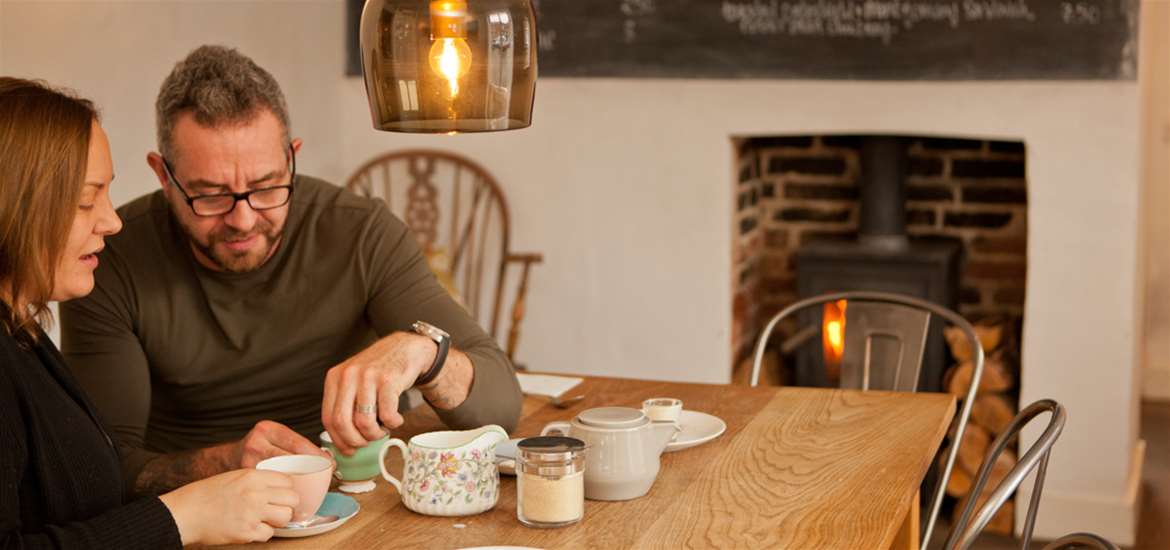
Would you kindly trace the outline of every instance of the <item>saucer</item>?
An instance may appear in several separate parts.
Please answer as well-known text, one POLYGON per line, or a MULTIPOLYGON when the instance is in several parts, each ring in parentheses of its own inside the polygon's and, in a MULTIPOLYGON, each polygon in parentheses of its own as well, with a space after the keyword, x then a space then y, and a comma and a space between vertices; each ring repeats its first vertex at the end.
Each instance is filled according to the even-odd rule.
POLYGON ((693 447, 710 441, 721 435, 727 429, 724 421, 715 416, 700 412, 687 410, 682 410, 678 422, 682 430, 673 441, 666 446, 665 452, 673 452, 693 447))
POLYGON ((503 475, 516 475, 515 470, 515 461, 517 453, 517 443, 526 438, 514 438, 507 441, 500 442, 495 448, 496 463, 499 473, 503 475))
POLYGON ((315 514, 319 516, 337 515, 338 519, 328 523, 302 528, 293 527, 275 528, 273 537, 295 538, 312 536, 336 529, 353 517, 359 511, 360 507, 352 497, 335 492, 331 492, 326 495, 324 502, 315 514))
POLYGON ((375 481, 371 479, 372 480, 356 481, 339 481, 338 490, 345 493, 356 494, 365 493, 373 491, 376 487, 375 481))

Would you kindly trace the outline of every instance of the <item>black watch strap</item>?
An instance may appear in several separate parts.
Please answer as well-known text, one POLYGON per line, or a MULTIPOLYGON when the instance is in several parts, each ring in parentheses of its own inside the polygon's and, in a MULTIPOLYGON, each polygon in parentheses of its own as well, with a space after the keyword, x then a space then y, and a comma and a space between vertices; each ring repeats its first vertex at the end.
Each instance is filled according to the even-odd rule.
POLYGON ((444 338, 437 342, 438 348, 436 355, 435 361, 426 372, 419 376, 415 383, 416 387, 427 384, 434 380, 440 373, 445 363, 446 358, 448 354, 450 344, 448 338, 444 338))
POLYGON ((414 328, 416 332, 433 340, 438 347, 433 364, 423 373, 417 378, 414 385, 419 386, 427 384, 433 381, 441 372, 446 360, 450 346, 450 339, 448 335, 440 329, 428 324, 421 322, 416 322, 414 328))

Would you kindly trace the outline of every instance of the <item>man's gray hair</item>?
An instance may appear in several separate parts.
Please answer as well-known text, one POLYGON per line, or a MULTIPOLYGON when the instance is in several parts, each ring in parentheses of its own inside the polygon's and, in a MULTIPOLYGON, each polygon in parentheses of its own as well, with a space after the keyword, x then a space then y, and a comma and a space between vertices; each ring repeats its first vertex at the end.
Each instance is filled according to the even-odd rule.
POLYGON ((259 108, 268 108, 282 124, 285 143, 289 141, 289 119, 287 107, 282 91, 272 75, 235 49, 220 46, 206 45, 193 51, 183 60, 178 63, 163 82, 156 103, 156 125, 159 151, 165 158, 172 159, 175 153, 172 140, 175 121, 182 112, 190 111, 201 126, 214 127, 224 124, 246 123, 255 117, 259 108))

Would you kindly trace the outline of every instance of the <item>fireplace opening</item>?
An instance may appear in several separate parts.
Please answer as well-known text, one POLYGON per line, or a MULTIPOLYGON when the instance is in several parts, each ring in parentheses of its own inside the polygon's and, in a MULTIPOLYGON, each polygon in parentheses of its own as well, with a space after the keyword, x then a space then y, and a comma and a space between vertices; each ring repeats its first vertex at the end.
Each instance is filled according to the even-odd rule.
MULTIPOLYGON (((794 253, 798 299, 830 292, 860 290, 892 292, 925 299, 953 309, 957 306, 959 266, 963 248, 957 238, 946 236, 909 238, 906 229, 906 184, 909 142, 905 137, 886 135, 856 136, 858 172, 857 237, 848 239, 828 237, 812 238, 798 246, 794 253)), ((939 391, 946 361, 941 321, 931 321, 919 377, 919 389, 926 391, 939 391)), ((814 348, 803 347, 798 355, 795 370, 795 384, 805 386, 825 386, 836 385, 825 357, 814 348)), ((815 324, 816 319, 807 319, 811 311, 803 322, 815 324)))
MULTIPOLYGON (((806 135, 739 138, 732 238, 732 364, 736 371, 749 357, 761 326, 777 311, 804 296, 839 290, 879 290, 918 296, 952 308, 972 322, 1001 321, 1009 333, 1018 332, 1023 313, 1027 252, 1027 194, 1024 143, 1018 142, 902 135, 806 135)), ((797 357, 785 357, 778 374, 784 384, 797 384, 797 357)), ((930 386, 937 389, 953 359, 940 339, 943 367, 937 368, 930 386)), ((824 346, 808 345, 818 357, 825 355, 824 346)))

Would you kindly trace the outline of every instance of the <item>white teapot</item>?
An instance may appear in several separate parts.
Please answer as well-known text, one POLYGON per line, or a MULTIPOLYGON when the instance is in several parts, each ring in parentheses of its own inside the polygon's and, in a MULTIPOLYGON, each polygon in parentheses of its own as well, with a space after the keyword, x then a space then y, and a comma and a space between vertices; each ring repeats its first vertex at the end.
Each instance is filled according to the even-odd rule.
POLYGON ((585 464, 584 489, 586 498, 596 500, 628 500, 645 495, 653 484, 660 469, 660 455, 681 429, 676 422, 652 422, 641 410, 624 407, 600 407, 583 411, 570 422, 554 422, 545 426, 541 435, 558 432, 583 441, 587 444, 585 464))

